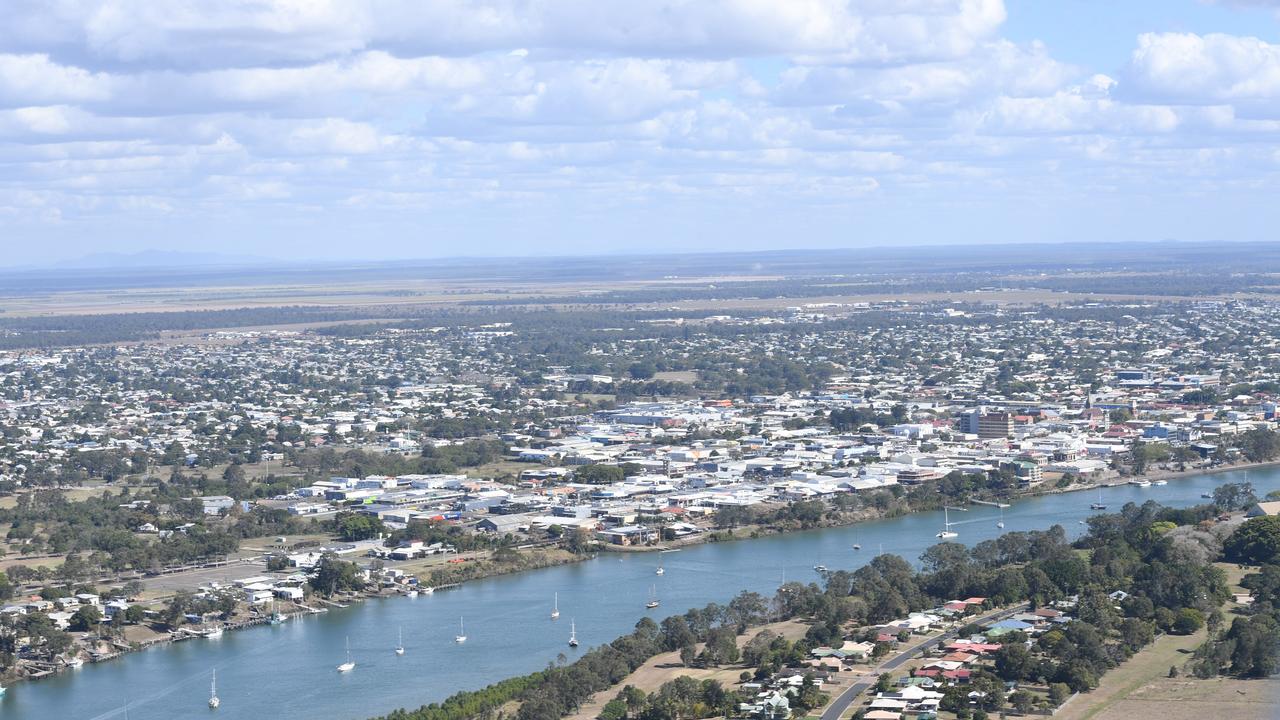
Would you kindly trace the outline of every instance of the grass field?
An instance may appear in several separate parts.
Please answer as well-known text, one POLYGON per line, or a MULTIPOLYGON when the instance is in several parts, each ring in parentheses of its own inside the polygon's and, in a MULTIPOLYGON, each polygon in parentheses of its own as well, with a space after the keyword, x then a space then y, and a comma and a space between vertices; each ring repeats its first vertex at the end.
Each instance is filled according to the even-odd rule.
MULTIPOLYGON (((635 670, 622 681, 613 687, 597 693, 575 713, 569 716, 567 720, 594 720, 600 713, 606 703, 614 698, 623 686, 631 685, 647 692, 655 691, 663 684, 681 676, 688 676, 699 680, 712 679, 720 681, 727 689, 737 685, 739 676, 746 668, 740 665, 732 665, 719 668, 686 668, 680 663, 678 650, 655 656, 635 670)), ((741 646, 759 633, 767 629, 780 634, 791 640, 803 638, 809 626, 797 620, 767 625, 751 631, 739 638, 741 646)))
POLYGON ((1206 632, 1202 630, 1192 635, 1186 636, 1164 635, 1119 667, 1104 675, 1098 687, 1091 692, 1077 696, 1055 715, 1055 720, 1086 720, 1090 718, 1134 718, 1123 709, 1132 694, 1166 677, 1171 666, 1180 666, 1190 657, 1190 653, 1205 640, 1206 632))
MULTIPOLYGON (((1272 720, 1280 716, 1280 679, 1246 681, 1223 678, 1203 680, 1188 677, 1168 678, 1169 667, 1181 667, 1208 635, 1204 629, 1190 636, 1164 635, 1124 664, 1105 675, 1094 691, 1076 697, 1055 715, 1055 720, 1198 720, 1205 718, 1240 720, 1272 720)), ((1225 571, 1231 592, 1240 592, 1239 580, 1254 568, 1241 568, 1233 564, 1217 563, 1225 571)), ((1231 621, 1235 604, 1228 602, 1224 610, 1228 612, 1227 623, 1231 621)))
POLYGON ((654 374, 654 380, 692 384, 696 382, 699 378, 699 373, 696 371, 661 371, 654 374))
POLYGON ((479 466, 461 469, 464 474, 472 478, 497 479, 518 479, 523 470, 539 468, 536 463, 524 463, 507 460, 500 460, 479 466))

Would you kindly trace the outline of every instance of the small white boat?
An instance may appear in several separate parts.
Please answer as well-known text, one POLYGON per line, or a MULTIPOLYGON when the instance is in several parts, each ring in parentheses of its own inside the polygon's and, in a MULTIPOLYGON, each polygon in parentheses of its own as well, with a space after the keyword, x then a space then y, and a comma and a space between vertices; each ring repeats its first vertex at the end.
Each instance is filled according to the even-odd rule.
POLYGON ((936 534, 936 537, 940 539, 949 539, 958 537, 958 533, 951 530, 951 524, 949 521, 949 509, 944 505, 944 530, 936 534))
POLYGON ((1098 501, 1090 505, 1091 510, 1105 510, 1108 506, 1102 502, 1102 494, 1100 489, 1098 495, 1098 501))
POLYGON ((816 565, 812 568, 817 572, 825 572, 829 569, 824 565, 816 565))
POLYGON ((398 643, 395 649, 395 655, 404 655, 405 649, 403 645, 402 632, 402 628, 398 628, 398 643))
POLYGON ((455 643, 460 644, 465 643, 467 639, 463 622, 463 620, 460 616, 460 630, 459 634, 455 636, 455 643))
POLYGON ((560 615, 560 611, 558 609, 558 593, 553 594, 553 609, 550 614, 550 618, 553 620, 558 619, 560 615))
POLYGON ((863 549, 861 548, 863 547, 859 544, 856 543, 852 545, 852 549, 856 551, 863 549))
POLYGON ((659 607, 660 603, 656 595, 656 586, 651 586, 650 599, 646 603, 645 607, 648 609, 653 609, 659 607))
POLYGON ((1168 480, 1159 479, 1161 480, 1156 480, 1151 483, 1154 486, 1164 486, 1168 484, 1168 480))
POLYGON ((224 632, 224 628, 220 626, 210 630, 205 631, 203 634, 204 637, 208 639, 216 639, 221 638, 224 632))
POLYGON ((571 632, 568 644, 571 647, 578 647, 579 643, 576 637, 576 626, 573 620, 571 620, 571 632))
POLYGON ((1206 499, 1213 499, 1214 495, 1211 493, 1207 492, 1201 494, 1200 497, 1206 499))
POLYGON ((414 589, 410 590, 407 594, 409 598, 416 598, 419 594, 418 590, 414 589))
POLYGON ((665 570, 661 564, 659 564, 655 571, 655 574, 660 576, 665 574, 665 570))
POLYGON ((215 709, 220 706, 220 700, 216 692, 216 669, 212 671, 211 684, 211 694, 208 703, 208 708, 215 709))
POLYGON ((84 661, 78 657, 74 657, 66 662, 67 667, 74 669, 80 668, 84 665, 84 661))
POLYGON ((346 654, 347 660, 336 668, 339 673, 347 673, 354 669, 356 665, 352 659, 349 646, 349 638, 347 638, 346 645, 346 654))
POLYGON ((1133 485, 1137 487, 1144 488, 1149 488, 1152 483, 1147 480, 1130 480, 1127 484, 1133 485))
POLYGON ((425 595, 430 595, 434 593, 434 587, 430 586, 419 587, 418 593, 425 595))
POLYGON ((1001 507, 1000 512, 1000 518, 995 527, 1003 529, 1005 526, 1003 519, 1003 510, 1001 507))

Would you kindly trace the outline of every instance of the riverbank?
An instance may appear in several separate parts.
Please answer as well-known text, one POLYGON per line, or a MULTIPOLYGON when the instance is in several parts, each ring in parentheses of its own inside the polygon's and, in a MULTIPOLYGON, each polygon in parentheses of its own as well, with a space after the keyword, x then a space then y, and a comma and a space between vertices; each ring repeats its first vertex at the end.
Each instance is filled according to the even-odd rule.
MULTIPOLYGON (((725 542, 760 538, 775 535, 832 528, 848 527, 860 523, 886 520, 910 514, 941 511, 940 505, 923 508, 891 508, 886 511, 866 507, 841 511, 841 517, 833 518, 827 515, 818 523, 806 526, 786 525, 774 523, 754 523, 722 528, 710 528, 698 534, 650 545, 608 549, 613 551, 652 552, 675 550, 710 542, 725 542)), ((1047 496, 1091 491, 1127 485, 1131 480, 1170 481, 1235 472, 1280 467, 1280 461, 1265 461, 1254 463, 1246 462, 1180 470, 1164 469, 1143 475, 1124 475, 1112 473, 1099 478, 1094 482, 1078 482, 1065 487, 1052 487, 1047 482, 992 502, 1008 503, 1047 496)))
POLYGON ((1261 469, 1272 467, 1280 467, 1280 460, 1274 461, 1250 462, 1218 465, 1206 468, 1179 470, 1174 470, 1162 468, 1159 472, 1144 475, 1124 477, 1125 482, 1129 479, 1143 479, 1151 481, 1160 480, 1170 480, 1218 474, 1243 470, 1261 469))
MULTIPOLYGON (((441 586, 481 579, 533 574, 525 572, 585 563, 594 554, 573 554, 559 548, 540 546, 519 550, 505 561, 496 559, 493 553, 475 554, 471 560, 453 563, 440 558, 394 564, 390 566, 421 577, 424 585, 441 586)), ((805 526, 794 523, 771 523, 708 531, 686 538, 664 542, 658 545, 634 549, 648 552, 690 549, 705 544, 735 540, 762 539, 808 531, 834 529, 902 517, 936 509, 932 507, 904 510, 900 503, 884 511, 873 505, 832 514, 828 511, 817 524, 805 526)), ((1265 468, 1278 463, 1241 463, 1211 468, 1151 473, 1146 479, 1184 479, 1265 468)), ((1099 483, 1085 483, 1066 488, 1040 487, 1007 500, 1022 501, 1067 492, 1094 490, 1099 486, 1122 485, 1123 478, 1108 478, 1099 483)), ((841 546, 846 551, 851 542, 862 542, 866 547, 863 556, 868 559, 875 554, 877 544, 872 536, 876 532, 870 528, 865 535, 861 530, 845 539, 841 546)), ((408 589, 398 588, 349 596, 339 600, 344 603, 360 601, 367 598, 395 595, 408 589)), ((142 649, 172 642, 162 637, 148 640, 134 649, 142 649)), ((914 534, 932 542, 933 529, 919 527, 914 534)), ((837 567, 827 558, 809 558, 803 567, 807 569, 818 561, 837 567)), ((886 540, 884 548, 903 554, 900 543, 889 544, 886 540)), ((669 566, 679 564, 680 554, 663 563, 669 566)), ((1150 499, 1165 501, 1161 494, 1151 492, 1150 499)), ((1013 521, 1013 512, 1007 510, 1011 527, 1018 527, 1013 521)), ((665 591, 664 606, 671 592, 665 591)), ((644 573, 652 578, 652 567, 644 573)), ((903 555, 912 558, 917 550, 903 555)), ((1205 488, 1197 487, 1196 496, 1205 488)), ((782 506, 774 505, 772 511, 782 506)))
MULTIPOLYGON (((849 571, 869 561, 879 546, 911 562, 936 542, 940 513, 917 513, 842 529, 764 535, 756 542, 705 543, 662 556, 612 553, 534 572, 512 572, 431 595, 363 604, 270 626, 228 633, 219 641, 173 644, 13 689, 0 702, 5 717, 59 717, 87 719, 120 714, 122 686, 136 698, 129 712, 133 720, 166 720, 182 707, 204 710, 210 670, 216 667, 224 720, 248 720, 268 714, 276 720, 309 720, 319 706, 334 720, 357 720, 442 700, 459 690, 476 690, 510 677, 523 676, 629 633, 640 615, 658 620, 715 602, 723 606, 739 588, 773 597, 783 578, 809 583, 818 564, 849 571), (356 671, 335 674, 349 637, 356 671), (650 615, 643 607, 655 584, 662 608, 650 615), (582 650, 565 649, 571 622, 575 622, 582 650), (469 641, 455 644, 460 617, 464 617, 469 641), (557 594, 562 617, 556 622, 547 617, 557 594), (407 652, 401 657, 393 653, 401 627, 407 652), (653 572, 659 556, 666 571, 661 577, 653 572), (288 697, 308 697, 306 704, 290 703, 288 697), (853 543, 863 544, 863 552, 850 552, 853 543)), ((1060 523, 1070 539, 1085 530, 1079 522, 1095 515, 1087 496, 1047 496, 1020 501, 1003 511, 1007 528, 996 528, 994 508, 975 508, 956 541, 972 547, 1006 532, 1041 530, 1060 523)), ((1260 494, 1280 488, 1280 472, 1267 471, 1189 479, 1161 488, 1116 487, 1104 493, 1114 509, 1151 499, 1179 509, 1204 502, 1199 496, 1224 482, 1252 482, 1260 494)))

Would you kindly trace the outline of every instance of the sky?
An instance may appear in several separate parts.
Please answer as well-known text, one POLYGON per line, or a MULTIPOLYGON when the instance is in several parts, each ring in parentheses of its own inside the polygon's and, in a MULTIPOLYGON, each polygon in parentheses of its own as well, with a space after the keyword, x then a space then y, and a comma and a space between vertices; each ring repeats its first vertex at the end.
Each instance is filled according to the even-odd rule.
POLYGON ((0 265, 46 265, 90 254, 156 250, 214 252, 298 261, 1032 242, 1274 241, 1280 206, 1280 0, 220 0, 5 0, 0 33, 0 265))

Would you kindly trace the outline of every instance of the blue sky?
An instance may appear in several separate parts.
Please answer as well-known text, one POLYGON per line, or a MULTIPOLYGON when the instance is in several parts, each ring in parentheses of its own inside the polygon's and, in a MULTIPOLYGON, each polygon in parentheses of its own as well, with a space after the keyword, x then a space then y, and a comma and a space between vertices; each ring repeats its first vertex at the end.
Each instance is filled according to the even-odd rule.
POLYGON ((1275 240, 1280 202, 1280 0, 539 0, 230 0, 214 3, 143 0, 8 0, 0 50, 0 264, 46 264, 90 253, 188 249, 295 259, 325 259, 749 249, 983 242, 1275 240))

